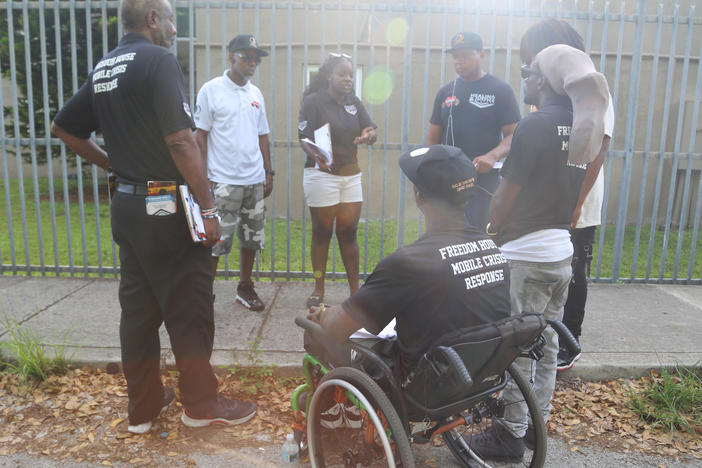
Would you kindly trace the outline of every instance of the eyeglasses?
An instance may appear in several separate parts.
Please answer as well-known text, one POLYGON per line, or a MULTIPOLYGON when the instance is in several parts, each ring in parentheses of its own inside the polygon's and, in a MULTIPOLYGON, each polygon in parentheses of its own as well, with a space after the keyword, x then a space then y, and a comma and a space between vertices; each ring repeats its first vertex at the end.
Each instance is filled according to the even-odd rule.
POLYGON ((235 56, 246 62, 250 63, 254 63, 257 65, 261 63, 261 57, 257 55, 246 55, 239 53, 234 53, 235 56))
POLYGON ((529 76, 533 75, 537 76, 541 76, 543 75, 539 72, 526 66, 527 65, 523 65, 520 70, 521 72, 521 78, 526 80, 529 76))
POLYGON ((330 52, 329 55, 330 57, 339 58, 344 58, 348 60, 350 60, 352 59, 351 55, 345 54, 347 53, 342 53, 330 52))

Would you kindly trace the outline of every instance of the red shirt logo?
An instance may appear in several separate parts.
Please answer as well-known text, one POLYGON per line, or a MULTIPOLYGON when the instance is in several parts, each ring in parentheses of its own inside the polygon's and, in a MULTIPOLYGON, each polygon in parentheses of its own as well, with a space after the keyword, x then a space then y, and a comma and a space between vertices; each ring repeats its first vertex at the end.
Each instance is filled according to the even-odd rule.
POLYGON ((449 108, 450 107, 459 105, 460 101, 456 96, 449 96, 445 98, 443 105, 443 107, 449 108))
POLYGON ((259 109, 260 109, 260 104, 256 101, 252 101, 251 104, 251 106, 256 108, 259 109))

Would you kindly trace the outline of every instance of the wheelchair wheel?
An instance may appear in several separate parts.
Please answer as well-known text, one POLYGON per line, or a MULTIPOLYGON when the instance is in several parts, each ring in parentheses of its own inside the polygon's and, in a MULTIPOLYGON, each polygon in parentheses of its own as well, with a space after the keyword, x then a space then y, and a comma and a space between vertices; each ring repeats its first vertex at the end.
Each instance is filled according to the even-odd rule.
POLYGON ((445 441, 452 453, 461 464, 468 467, 483 466, 509 466, 539 468, 544 465, 546 454, 546 432, 541 411, 537 405, 536 398, 531 385, 512 364, 508 369, 508 375, 516 387, 519 395, 518 402, 526 403, 528 410, 528 424, 533 432, 533 450, 526 446, 522 457, 515 453, 513 444, 508 444, 509 439, 506 435, 502 425, 498 421, 504 414, 505 403, 502 396, 502 391, 495 393, 464 413, 466 423, 442 434, 445 441), (504 445, 499 456, 485 455, 486 445, 479 434, 488 435, 494 441, 492 445, 504 445))
POLYGON ((369 377, 357 369, 346 367, 341 367, 332 370, 323 377, 311 398, 307 420, 307 430, 308 448, 312 467, 341 466, 355 466, 359 465, 372 467, 399 466, 406 468, 415 467, 414 459, 407 434, 402 422, 382 389, 369 377), (362 405, 355 420, 358 424, 348 424, 353 427, 326 430, 321 427, 322 413, 335 403, 334 395, 338 393, 341 388, 341 392, 347 400, 347 407, 358 408, 362 405))

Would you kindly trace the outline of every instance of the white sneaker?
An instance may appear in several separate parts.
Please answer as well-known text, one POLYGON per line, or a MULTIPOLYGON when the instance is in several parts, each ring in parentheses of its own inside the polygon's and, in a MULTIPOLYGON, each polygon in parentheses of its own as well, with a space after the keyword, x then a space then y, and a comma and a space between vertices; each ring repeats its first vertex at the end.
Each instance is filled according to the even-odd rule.
POLYGON ((343 410, 342 404, 338 403, 334 403, 330 408, 322 413, 320 419, 320 423, 323 428, 330 429, 334 429, 338 428, 343 427, 344 423, 343 410))
MULTIPOLYGON (((175 400, 175 393, 172 387, 168 386, 164 387, 163 403, 162 407, 157 417, 164 413, 168 408, 171 403, 175 400)), ((143 434, 151 430, 153 424, 152 420, 147 422, 135 425, 128 425, 128 432, 136 434, 143 434)))
POLYGON ((363 421, 361 412, 360 408, 350 403, 343 406, 343 411, 344 421, 347 428, 357 429, 361 427, 363 421))

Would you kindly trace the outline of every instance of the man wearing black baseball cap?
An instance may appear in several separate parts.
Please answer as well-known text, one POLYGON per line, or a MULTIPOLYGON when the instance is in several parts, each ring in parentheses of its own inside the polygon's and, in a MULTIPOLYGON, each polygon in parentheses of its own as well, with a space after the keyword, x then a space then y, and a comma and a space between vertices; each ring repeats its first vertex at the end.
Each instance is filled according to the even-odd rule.
POLYGON ((215 195, 215 201, 222 219, 222 239, 212 250, 212 270, 216 277, 219 256, 228 256, 232 247, 235 230, 238 235, 241 261, 240 280, 236 290, 236 301, 253 312, 265 310, 265 305, 255 290, 252 278, 252 272, 257 252, 263 250, 265 237, 265 206, 263 200, 272 193, 274 171, 270 161, 269 126, 266 116, 264 98, 259 88, 250 82, 262 58, 269 54, 259 47, 253 35, 241 33, 231 40, 228 47, 230 67, 219 76, 205 83, 199 91, 194 119, 197 127, 196 139, 207 164, 208 177, 215 195))
POLYGON ((361 288, 339 306, 311 308, 309 318, 319 322, 332 338, 343 341, 361 327, 376 335, 395 318, 401 360, 406 370, 411 368, 438 338, 453 329, 492 322, 509 316, 509 273, 506 261, 494 243, 484 234, 468 224, 463 215, 464 206, 474 194, 476 172, 473 165, 458 148, 442 145, 416 148, 402 155, 399 164, 405 174, 413 183, 416 204, 425 216, 428 231, 414 243, 402 247, 380 262, 361 288))
POLYGON ((498 173, 492 170, 495 163, 506 156, 509 151, 512 134, 520 117, 519 108, 513 91, 509 84, 484 71, 481 64, 485 54, 481 37, 474 32, 460 32, 451 39, 451 47, 445 51, 453 56, 455 69, 458 77, 441 88, 436 96, 426 139, 426 145, 442 143, 459 147, 473 163, 478 173, 477 184, 480 188, 467 206, 466 215, 470 223, 483 231, 488 221, 488 210, 491 197, 498 185, 498 173))

